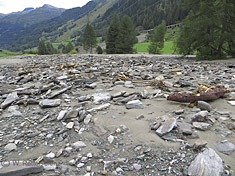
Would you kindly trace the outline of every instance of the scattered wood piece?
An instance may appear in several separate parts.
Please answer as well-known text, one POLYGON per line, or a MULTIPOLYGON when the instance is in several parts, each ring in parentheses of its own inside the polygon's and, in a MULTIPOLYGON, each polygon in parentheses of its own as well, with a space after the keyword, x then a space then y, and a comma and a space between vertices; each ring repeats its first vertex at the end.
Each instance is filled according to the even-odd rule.
POLYGON ((155 80, 140 80, 132 79, 123 74, 118 74, 114 80, 114 81, 118 80, 127 81, 132 81, 134 83, 150 83, 154 85, 159 87, 160 88, 168 88, 168 86, 166 86, 164 82, 160 80, 161 81, 155 80))
POLYGON ((186 94, 182 93, 174 93, 168 96, 167 99, 168 100, 180 102, 187 102, 192 103, 198 101, 210 101, 215 100, 221 97, 227 92, 226 88, 222 86, 219 86, 214 89, 208 92, 200 93, 195 93, 197 94, 191 93, 186 94))

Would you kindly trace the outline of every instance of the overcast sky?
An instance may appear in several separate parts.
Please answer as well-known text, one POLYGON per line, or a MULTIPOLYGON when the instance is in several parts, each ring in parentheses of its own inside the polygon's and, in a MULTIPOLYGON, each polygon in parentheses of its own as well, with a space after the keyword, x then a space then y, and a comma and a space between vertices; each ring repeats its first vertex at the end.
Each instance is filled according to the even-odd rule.
POLYGON ((56 7, 63 8, 67 9, 75 7, 81 7, 91 0, 0 0, 0 13, 9 13, 14 12, 21 11, 28 7, 34 7, 34 8, 43 6, 44 4, 48 4, 52 5, 56 7))

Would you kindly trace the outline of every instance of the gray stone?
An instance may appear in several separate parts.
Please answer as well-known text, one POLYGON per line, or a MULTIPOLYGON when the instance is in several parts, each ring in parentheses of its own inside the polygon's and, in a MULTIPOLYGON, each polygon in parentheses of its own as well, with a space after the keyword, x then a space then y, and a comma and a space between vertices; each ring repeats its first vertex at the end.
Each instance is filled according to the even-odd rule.
POLYGON ((141 165, 139 164, 133 164, 134 169, 138 171, 141 169, 141 165))
POLYGON ((71 129, 74 127, 74 122, 69 122, 66 126, 66 128, 71 129))
POLYGON ((198 101, 197 103, 197 107, 201 109, 201 110, 205 110, 210 112, 211 111, 214 109, 210 104, 204 101, 198 101))
POLYGON ((128 88, 134 88, 135 87, 132 83, 131 81, 125 81, 125 82, 124 86, 128 88))
POLYGON ((93 83, 85 86, 88 88, 95 89, 97 87, 97 83, 93 83))
POLYGON ((132 100, 134 101, 130 101, 126 104, 126 108, 129 109, 144 109, 142 102, 139 100, 132 100))
POLYGON ((55 156, 55 153, 52 152, 48 154, 47 153, 46 158, 51 159, 55 158, 56 154, 55 156))
POLYGON ((235 106, 235 101, 228 101, 229 104, 233 106, 235 106))
POLYGON ((77 118, 79 114, 79 111, 77 110, 72 110, 70 111, 66 114, 65 119, 70 119, 77 118))
POLYGON ((235 152, 235 145, 232 143, 226 140, 225 141, 219 142, 214 143, 214 145, 218 151, 227 155, 233 154, 232 153, 234 150, 235 152))
POLYGON ((156 133, 160 136, 162 136, 170 132, 176 125, 176 120, 175 118, 171 118, 168 120, 164 121, 160 127, 156 130, 156 133))
POLYGON ((83 101, 87 101, 91 100, 91 96, 90 95, 86 95, 84 96, 78 97, 78 101, 83 102, 83 101))
POLYGON ((222 176, 224 169, 223 161, 216 153, 213 149, 209 148, 207 149, 206 149, 201 153, 199 153, 195 159, 192 162, 188 169, 188 175, 191 176, 222 176))
POLYGON ((74 143, 73 142, 72 146, 77 149, 78 148, 85 148, 86 146, 86 144, 85 143, 81 141, 78 141, 74 143))
POLYGON ((193 122, 193 127, 195 127, 197 129, 204 131, 208 130, 211 126, 210 124, 202 122, 193 122))
POLYGON ((57 165, 55 164, 50 164, 46 165, 43 165, 44 170, 47 171, 54 171, 56 169, 57 165))
POLYGON ((97 93, 92 95, 94 100, 93 100, 95 104, 98 104, 105 103, 111 100, 111 95, 108 93, 97 93))
POLYGON ((12 92, 14 93, 9 94, 6 99, 1 105, 1 108, 4 109, 10 105, 15 101, 19 99, 17 92, 12 92))
POLYGON ((116 98, 124 96, 126 93, 126 91, 121 91, 123 92, 119 92, 112 95, 112 98, 116 98))
POLYGON ((7 144, 4 148, 5 150, 10 151, 17 150, 17 146, 13 143, 11 143, 7 144))
POLYGON ((61 104, 61 100, 59 99, 52 100, 48 99, 45 99, 41 101, 40 102, 39 104, 41 108, 47 108, 59 106, 61 104))
POLYGON ((23 161, 8 161, 6 162, 1 162, 0 165, 0 176, 25 176, 30 174, 34 174, 43 172, 44 170, 43 166, 39 166, 35 164, 37 163, 23 161), (17 166, 16 163, 16 162, 17 162, 17 166))
POLYGON ((208 119, 208 111, 201 111, 197 113, 192 117, 192 121, 203 122, 207 121, 208 119))
POLYGON ((177 125, 180 131, 182 131, 183 134, 187 135, 191 135, 192 133, 192 128, 191 124, 183 122, 177 122, 177 125))
POLYGON ((55 97, 63 93, 72 88, 72 86, 68 86, 70 87, 65 88, 54 93, 50 96, 49 95, 48 99, 56 98, 55 97))
POLYGON ((57 118, 58 121, 62 120, 65 116, 67 112, 67 110, 63 110, 62 112, 61 110, 57 118))
POLYGON ((94 112, 103 110, 108 108, 112 105, 110 103, 106 103, 106 104, 98 106, 99 107, 95 107, 93 108, 88 110, 88 112, 94 112))
POLYGON ((207 141, 200 139, 199 139, 195 141, 193 146, 195 150, 196 149, 201 149, 207 145, 207 141))
POLYGON ((183 114, 184 113, 184 109, 179 109, 181 110, 176 110, 174 113, 177 115, 183 114))

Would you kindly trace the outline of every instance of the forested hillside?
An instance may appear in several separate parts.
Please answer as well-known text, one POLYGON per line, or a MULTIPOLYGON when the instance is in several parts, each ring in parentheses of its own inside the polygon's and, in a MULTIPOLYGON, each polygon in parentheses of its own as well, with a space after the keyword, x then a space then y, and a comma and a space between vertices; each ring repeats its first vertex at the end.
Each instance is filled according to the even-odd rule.
POLYGON ((186 0, 120 0, 111 8, 103 15, 103 17, 99 19, 94 23, 93 24, 96 30, 98 35, 103 35, 106 33, 106 29, 108 25, 109 25, 112 18, 112 16, 115 12, 120 16, 126 15, 130 16, 133 22, 139 30, 140 29, 151 29, 158 25, 164 20, 166 21, 166 25, 182 22, 180 21, 185 18, 187 14, 187 11, 183 10, 182 5, 182 3, 186 0))
POLYGON ((33 24, 28 27, 16 24, 13 29, 6 23, 1 25, 0 32, 10 28, 6 33, 0 33, 0 47, 6 49, 17 51, 37 46, 40 38, 42 38, 46 41, 53 42, 58 42, 76 40, 80 38, 85 26, 88 21, 93 25, 98 37, 101 36, 105 39, 108 27, 111 21, 113 14, 115 13, 122 18, 123 15, 128 15, 131 19, 139 31, 153 28, 165 20, 167 25, 181 22, 187 14, 187 11, 182 10, 182 3, 186 0, 92 0, 84 6, 67 10, 57 17, 52 19, 46 20, 36 24, 33 24))

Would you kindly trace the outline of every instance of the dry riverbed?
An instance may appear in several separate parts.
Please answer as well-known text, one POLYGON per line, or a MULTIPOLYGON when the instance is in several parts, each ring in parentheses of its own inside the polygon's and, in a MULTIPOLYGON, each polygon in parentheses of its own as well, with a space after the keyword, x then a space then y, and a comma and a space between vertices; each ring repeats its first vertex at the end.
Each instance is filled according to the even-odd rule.
POLYGON ((56 56, 35 56, 0 59, 0 172, 0 176, 21 175, 54 175, 79 175, 83 176, 110 175, 163 175, 167 176, 182 175, 233 175, 235 168, 235 83, 235 60, 206 62, 199 62, 192 59, 184 60, 168 55, 161 56, 145 55, 58 55, 56 56), (227 93, 222 97, 212 102, 201 102, 200 106, 189 107, 189 103, 183 103, 167 101, 167 96, 175 92, 191 93, 197 90, 199 83, 217 86, 222 85, 226 87, 227 93), (204 173, 198 173, 204 169, 204 173))

